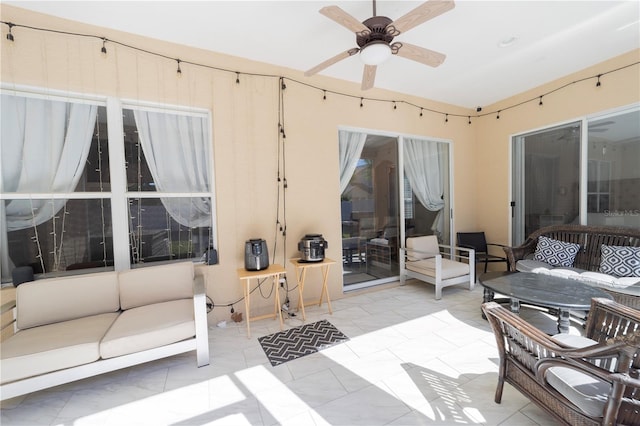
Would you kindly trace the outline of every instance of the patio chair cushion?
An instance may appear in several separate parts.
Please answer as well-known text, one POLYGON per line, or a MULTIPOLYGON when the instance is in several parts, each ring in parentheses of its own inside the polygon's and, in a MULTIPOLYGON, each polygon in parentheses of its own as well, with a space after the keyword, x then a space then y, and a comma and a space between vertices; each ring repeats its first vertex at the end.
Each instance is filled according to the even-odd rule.
MULTIPOLYGON (((591 416, 602 417, 607 398, 611 388, 610 384, 604 381, 600 380, 571 368, 559 367, 553 367, 548 370, 546 378, 548 383, 577 407, 586 414, 591 416)), ((557 340, 570 346, 577 348, 587 347, 598 343, 595 341, 585 337, 566 334, 559 334, 552 337, 557 340)))
POLYGON ((439 250, 440 250, 437 238, 434 234, 429 236, 426 236, 410 238, 407 239, 407 259, 410 261, 414 261, 424 259, 439 254, 439 250))
MULTIPOLYGON (((451 278, 467 275, 469 274, 469 265, 467 264, 444 258, 442 260, 442 270, 441 279, 445 280, 451 278)), ((435 277, 436 275, 436 266, 435 259, 431 258, 432 259, 426 259, 406 262, 406 269, 425 275, 435 277)))

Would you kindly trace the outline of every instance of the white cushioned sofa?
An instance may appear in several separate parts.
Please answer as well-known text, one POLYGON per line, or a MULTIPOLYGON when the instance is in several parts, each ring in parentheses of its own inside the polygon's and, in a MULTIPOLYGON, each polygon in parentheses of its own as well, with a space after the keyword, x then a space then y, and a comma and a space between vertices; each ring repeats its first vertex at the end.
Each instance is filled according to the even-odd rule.
POLYGON ((203 277, 195 277, 194 266, 190 261, 117 272, 107 272, 38 280, 21 284, 16 289, 14 334, 2 342, 0 353, 0 396, 2 400, 110 371, 190 351, 196 351, 197 366, 209 365, 209 354, 205 286, 203 277))

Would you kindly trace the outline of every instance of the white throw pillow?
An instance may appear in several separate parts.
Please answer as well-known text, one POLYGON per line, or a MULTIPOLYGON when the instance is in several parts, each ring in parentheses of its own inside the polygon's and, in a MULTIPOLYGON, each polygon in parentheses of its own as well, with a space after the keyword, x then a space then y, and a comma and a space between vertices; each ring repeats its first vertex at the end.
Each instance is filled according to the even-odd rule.
POLYGON ((580 248, 580 244, 564 242, 549 238, 544 236, 539 236, 534 256, 534 260, 541 261, 553 266, 571 267, 580 248))

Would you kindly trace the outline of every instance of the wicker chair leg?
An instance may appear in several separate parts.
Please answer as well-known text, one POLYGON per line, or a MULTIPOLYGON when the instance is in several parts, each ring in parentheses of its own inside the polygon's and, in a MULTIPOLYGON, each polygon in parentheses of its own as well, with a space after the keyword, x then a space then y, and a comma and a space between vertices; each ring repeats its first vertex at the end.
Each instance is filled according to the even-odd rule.
POLYGON ((504 377, 503 370, 501 367, 498 382, 496 389, 494 400, 496 403, 500 404, 501 402, 502 395, 505 381, 504 382, 504 377))

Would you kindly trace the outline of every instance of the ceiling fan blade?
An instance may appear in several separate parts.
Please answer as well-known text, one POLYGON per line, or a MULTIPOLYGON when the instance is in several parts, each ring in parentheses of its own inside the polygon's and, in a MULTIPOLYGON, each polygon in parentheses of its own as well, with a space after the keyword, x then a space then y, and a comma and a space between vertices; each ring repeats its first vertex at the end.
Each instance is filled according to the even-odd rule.
POLYGON ((311 76, 340 61, 341 60, 354 55, 359 52, 359 48, 352 48, 337 55, 329 59, 310 69, 303 74, 306 76, 311 76))
POLYGON ((397 55, 432 67, 436 67, 440 65, 444 62, 446 55, 438 52, 403 42, 397 42, 392 45, 392 52, 396 53, 397 55))
POLYGON ((337 6, 328 6, 323 8, 319 11, 320 13, 359 35, 364 36, 368 35, 370 32, 369 28, 352 16, 337 6))
POLYGON ((393 22, 387 26, 386 32, 394 37, 415 27, 454 8, 455 4, 453 0, 430 0, 417 7, 393 22))
POLYGON ((374 85, 376 72, 378 67, 374 65, 365 65, 364 69, 362 82, 361 89, 366 90, 371 89, 374 85))

